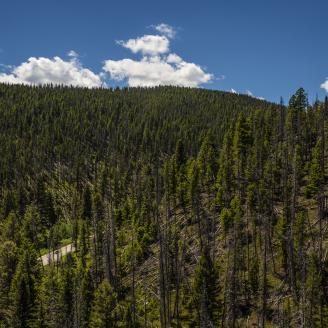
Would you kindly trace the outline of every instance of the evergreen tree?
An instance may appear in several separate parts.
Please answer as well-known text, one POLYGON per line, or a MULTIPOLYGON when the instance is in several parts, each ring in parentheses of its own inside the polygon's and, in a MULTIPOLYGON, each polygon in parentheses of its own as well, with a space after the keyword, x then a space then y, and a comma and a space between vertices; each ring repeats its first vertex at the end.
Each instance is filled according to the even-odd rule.
POLYGON ((92 195, 91 190, 89 185, 88 184, 84 192, 83 197, 84 201, 83 206, 83 210, 82 217, 87 220, 90 221, 92 217, 92 195))
POLYGON ((94 300, 92 305, 90 317, 90 322, 89 326, 92 328, 108 328, 115 327, 116 323, 116 316, 115 312, 116 302, 116 295, 113 290, 108 281, 105 280, 101 282, 98 288, 95 292, 94 300))
POLYGON ((37 293, 37 285, 40 275, 40 269, 36 253, 31 244, 27 242, 23 244, 22 253, 20 257, 16 271, 11 284, 10 294, 9 325, 13 327, 28 328, 33 319, 37 293))
POLYGON ((306 187, 306 193, 308 197, 315 195, 317 195, 320 190, 323 180, 323 173, 321 169, 321 163, 320 165, 321 155, 321 141, 319 138, 315 146, 312 151, 312 159, 310 163, 309 174, 309 182, 307 186, 306 187))
POLYGON ((195 319, 195 325, 202 328, 209 327, 217 327, 219 322, 220 309, 219 298, 219 292, 220 292, 218 280, 218 274, 217 269, 215 265, 210 257, 208 249, 204 249, 200 259, 195 274, 194 287, 194 302, 196 309, 197 315, 195 319))

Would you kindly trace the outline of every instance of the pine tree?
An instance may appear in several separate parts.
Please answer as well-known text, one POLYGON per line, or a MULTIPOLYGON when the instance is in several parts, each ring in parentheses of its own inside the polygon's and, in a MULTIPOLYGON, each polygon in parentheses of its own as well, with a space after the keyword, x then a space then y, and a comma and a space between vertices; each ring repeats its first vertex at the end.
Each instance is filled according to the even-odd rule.
POLYGON ((18 260, 18 249, 15 243, 11 241, 6 241, 0 247, 0 324, 4 320, 8 306, 10 303, 10 287, 14 277, 17 266, 18 260))
POLYGON ((218 278, 218 271, 209 254, 209 249, 204 248, 196 270, 193 288, 194 292, 194 304, 197 314, 194 323, 197 327, 205 328, 210 327, 217 327, 219 323, 220 310, 219 293, 220 292, 218 278))
POLYGON ((323 174, 320 161, 321 161, 321 141, 319 138, 315 146, 312 151, 312 157, 310 165, 309 174, 309 182, 307 186, 306 187, 306 193, 307 197, 317 195, 320 190, 320 187, 323 181, 323 174))
POLYGON ((85 270, 87 271, 81 270, 81 275, 83 275, 82 280, 83 281, 79 281, 80 283, 78 302, 79 314, 78 319, 79 317, 79 327, 86 328, 88 327, 88 323, 90 318, 91 309, 93 297, 93 287, 91 274, 90 269, 85 270))
POLYGON ((71 254, 68 254, 66 261, 67 261, 67 267, 62 270, 61 277, 61 295, 60 299, 62 306, 63 311, 62 312, 64 318, 64 327, 73 327, 74 313, 74 300, 76 296, 74 281, 75 281, 74 276, 74 272, 71 266, 72 259, 71 258, 71 254))
POLYGON ((84 202, 83 203, 83 210, 82 217, 87 220, 90 221, 92 217, 92 195, 91 190, 89 185, 88 184, 84 192, 83 197, 84 202))
POLYGON ((116 322, 115 315, 116 299, 116 295, 112 288, 107 280, 103 280, 97 289, 95 293, 94 299, 91 310, 90 318, 90 322, 89 324, 90 328, 108 328, 115 327, 116 322))
POLYGON ((65 308, 61 298, 62 292, 62 287, 60 281, 60 276, 56 271, 55 267, 50 267, 47 273, 44 275, 42 280, 38 287, 38 293, 35 306, 35 311, 34 317, 31 323, 31 328, 42 328, 46 327, 53 328, 57 328, 67 327, 66 323, 65 312, 65 308))
POLYGON ((22 249, 22 254, 19 260, 18 266, 12 281, 10 292, 10 306, 9 317, 10 327, 28 328, 33 319, 34 311, 36 302, 37 292, 36 288, 40 275, 40 265, 37 259, 36 253, 31 243, 25 242, 22 249))

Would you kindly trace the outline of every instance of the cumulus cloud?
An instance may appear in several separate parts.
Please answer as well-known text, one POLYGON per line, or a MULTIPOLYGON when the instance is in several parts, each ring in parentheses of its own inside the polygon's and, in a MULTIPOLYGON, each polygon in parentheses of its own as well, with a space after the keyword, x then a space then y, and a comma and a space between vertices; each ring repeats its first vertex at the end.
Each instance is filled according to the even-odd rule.
POLYGON ((0 73, 0 82, 17 84, 28 84, 32 85, 39 84, 48 84, 80 86, 89 88, 98 87, 102 85, 101 77, 90 70, 82 67, 81 63, 77 59, 77 54, 70 51, 70 57, 74 57, 70 60, 66 61, 58 57, 51 58, 39 57, 40 58, 32 57, 18 66, 13 68, 9 73, 0 73))
POLYGON ((162 24, 154 25, 152 27, 163 35, 165 35, 169 38, 174 38, 176 34, 176 33, 175 29, 171 26, 167 24, 161 23, 162 24))
POLYGON ((126 48, 129 49, 134 53, 140 52, 144 55, 149 55, 153 56, 155 55, 167 53, 169 50, 169 41, 167 37, 162 35, 145 35, 135 39, 130 39, 126 41, 117 41, 117 43, 126 48))
POLYGON ((183 61, 181 57, 173 53, 169 54, 166 58, 166 62, 168 63, 175 64, 179 64, 183 61))
POLYGON ((178 55, 170 51, 170 43, 176 33, 173 27, 163 23, 151 27, 159 33, 155 35, 146 35, 125 41, 117 41, 118 44, 136 54, 140 55, 139 59, 127 58, 119 60, 114 60, 108 59, 103 62, 103 70, 98 75, 89 69, 83 67, 79 59, 79 54, 72 49, 67 53, 68 59, 65 60, 57 56, 52 58, 38 57, 31 57, 26 61, 15 67, 11 66, 2 66, 2 72, 0 69, 0 82, 18 84, 27 84, 31 85, 40 84, 47 84, 80 86, 89 88, 107 86, 104 82, 109 77, 115 81, 125 81, 130 87, 143 86, 148 87, 162 85, 173 85, 189 87, 197 87, 205 83, 211 82, 215 77, 199 65, 193 62, 189 62, 185 60, 178 55))
POLYGON ((328 77, 327 77, 325 82, 320 85, 320 86, 323 90, 324 88, 327 93, 328 91, 328 77))
POLYGON ((176 54, 170 52, 170 39, 174 37, 175 33, 174 29, 170 26, 166 24, 160 24, 153 27, 163 35, 147 35, 134 39, 130 39, 127 41, 118 41, 118 44, 132 51, 132 53, 141 53, 143 57, 139 60, 128 58, 117 60, 113 60, 109 59, 104 62, 103 70, 109 75, 111 79, 118 81, 126 80, 128 85, 132 87, 139 86, 149 87, 161 85, 173 85, 191 87, 197 87, 202 84, 211 82, 215 76, 206 72, 201 66, 191 62, 186 61, 176 54))
POLYGON ((189 63, 182 60, 178 61, 178 56, 174 58, 176 62, 172 62, 173 57, 168 56, 164 58, 158 57, 144 57, 139 62, 131 59, 113 60, 109 60, 105 61, 103 69, 110 74, 110 77, 115 80, 122 80, 126 79, 129 86, 143 86, 148 87, 162 85, 174 85, 192 87, 196 87, 201 84, 209 82, 212 78, 212 75, 204 72, 201 67, 193 63, 189 63))
POLYGON ((0 83, 18 84, 22 84, 25 82, 23 82, 13 74, 0 73, 0 83))

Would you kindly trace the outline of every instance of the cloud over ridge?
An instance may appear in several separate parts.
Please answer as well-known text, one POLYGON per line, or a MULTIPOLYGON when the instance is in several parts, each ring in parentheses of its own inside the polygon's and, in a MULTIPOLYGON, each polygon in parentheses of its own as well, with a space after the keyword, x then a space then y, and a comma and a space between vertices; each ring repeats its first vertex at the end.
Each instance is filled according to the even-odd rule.
POLYGON ((212 75, 203 71, 199 66, 193 63, 189 63, 182 60, 177 61, 178 56, 175 58, 176 62, 172 62, 172 53, 168 57, 144 57, 139 61, 129 59, 115 60, 106 60, 103 69, 110 74, 111 78, 115 80, 120 80, 127 79, 128 85, 132 87, 139 86, 149 87, 161 85, 172 85, 192 87, 196 87, 201 84, 209 82, 212 78, 212 75))
POLYGON ((113 60, 109 59, 104 61, 103 70, 114 80, 119 81, 126 80, 128 85, 132 87, 139 86, 149 87, 161 85, 173 85, 191 87, 197 87, 204 83, 208 83, 215 77, 211 74, 205 72, 202 67, 194 63, 185 61, 178 55, 170 52, 170 38, 175 37, 175 30, 170 26, 163 23, 152 27, 162 35, 146 35, 134 39, 130 39, 126 41, 119 41, 118 44, 132 51, 132 53, 141 53, 143 57, 139 60, 128 58, 117 60, 113 60))
POLYGON ((103 63, 102 72, 95 73, 81 64, 78 53, 71 49, 67 54, 68 59, 63 59, 58 56, 52 58, 40 57, 31 57, 26 61, 16 66, 2 65, 7 70, 0 72, 0 82, 14 84, 26 84, 30 85, 49 84, 86 87, 90 88, 107 86, 105 81, 109 78, 115 81, 121 81, 126 82, 128 86, 134 87, 138 86, 149 87, 164 85, 172 85, 190 87, 198 87, 203 84, 211 82, 214 78, 213 74, 208 73, 199 65, 193 62, 187 62, 178 55, 170 51, 170 44, 176 33, 175 29, 171 26, 167 24, 162 23, 151 27, 159 34, 149 34, 125 41, 121 40, 116 42, 121 46, 131 51, 134 55, 139 56, 139 59, 125 58, 118 60, 107 59, 103 63))
POLYGON ((96 87, 100 87, 102 83, 100 76, 94 73, 90 70, 82 67, 82 66, 77 59, 77 55, 74 51, 73 59, 66 61, 57 56, 53 58, 38 57, 30 57, 27 61, 12 69, 11 73, 0 73, 0 82, 18 84, 27 84, 31 85, 42 84, 49 84, 79 86, 91 88, 96 87))

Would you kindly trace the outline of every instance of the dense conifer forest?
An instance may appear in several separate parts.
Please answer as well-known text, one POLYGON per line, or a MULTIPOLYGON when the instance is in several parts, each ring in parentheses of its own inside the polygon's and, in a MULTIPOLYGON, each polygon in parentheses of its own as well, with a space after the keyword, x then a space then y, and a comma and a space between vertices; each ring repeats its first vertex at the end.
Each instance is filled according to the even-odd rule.
POLYGON ((287 104, 274 104, 248 96, 210 90, 173 87, 106 89, 89 89, 52 86, 29 86, 0 84, 0 327, 28 328, 141 327, 328 327, 328 239, 327 136, 328 99, 309 104, 305 90, 298 89, 287 104))

